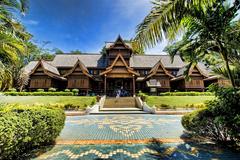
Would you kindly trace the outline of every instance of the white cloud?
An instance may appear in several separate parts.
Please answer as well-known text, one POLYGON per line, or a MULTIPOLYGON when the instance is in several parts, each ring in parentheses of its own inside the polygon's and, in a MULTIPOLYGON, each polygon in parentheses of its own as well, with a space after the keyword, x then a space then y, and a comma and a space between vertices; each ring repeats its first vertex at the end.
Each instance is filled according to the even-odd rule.
POLYGON ((164 48, 168 45, 169 42, 165 39, 162 40, 162 41, 158 43, 155 47, 147 49, 145 52, 147 54, 165 54, 167 53, 163 52, 164 48))
POLYGON ((139 14, 146 15, 146 13, 148 13, 152 6, 151 1, 149 0, 117 0, 115 6, 116 4, 116 11, 119 12, 120 15, 126 18, 133 18, 137 16, 139 17, 139 14))
POLYGON ((39 21, 33 20, 23 20, 23 24, 24 23, 28 25, 35 25, 35 26, 39 24, 39 21))

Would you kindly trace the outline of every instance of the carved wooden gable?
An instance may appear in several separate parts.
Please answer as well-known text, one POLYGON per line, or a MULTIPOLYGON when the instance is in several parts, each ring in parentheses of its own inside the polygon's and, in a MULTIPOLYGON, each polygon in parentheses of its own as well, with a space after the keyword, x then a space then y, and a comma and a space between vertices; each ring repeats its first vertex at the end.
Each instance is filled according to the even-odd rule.
POLYGON ((110 67, 106 68, 106 71, 103 72, 99 75, 107 75, 107 77, 118 78, 129 78, 133 76, 134 75, 140 75, 136 72, 131 68, 130 68, 124 59, 121 54, 118 54, 114 61, 110 67))
POLYGON ((198 66, 197 64, 196 66, 194 66, 190 69, 189 74, 190 76, 201 77, 199 76, 207 77, 207 76, 198 66))
POLYGON ((91 78, 93 77, 89 74, 88 70, 80 60, 77 60, 77 61, 73 68, 68 72, 64 75, 64 77, 71 76, 86 76, 91 78))
POLYGON ((174 76, 169 73, 168 72, 162 64, 161 61, 162 60, 158 61, 159 62, 155 64, 155 65, 151 70, 146 78, 146 79, 151 77, 154 76, 164 76, 173 78, 174 76))

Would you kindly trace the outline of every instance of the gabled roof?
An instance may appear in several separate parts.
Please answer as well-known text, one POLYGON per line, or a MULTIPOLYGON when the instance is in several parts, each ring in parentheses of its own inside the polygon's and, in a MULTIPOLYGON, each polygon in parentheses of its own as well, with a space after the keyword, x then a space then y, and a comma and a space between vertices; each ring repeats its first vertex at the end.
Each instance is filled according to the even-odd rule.
MULTIPOLYGON (((194 68, 196 68, 202 76, 207 77, 209 77, 209 73, 208 75, 205 70, 199 66, 199 64, 198 64, 194 66, 191 66, 191 67, 188 74, 191 75, 193 71, 194 68)), ((184 73, 187 69, 187 65, 185 66, 179 70, 176 76, 177 77, 170 80, 174 81, 177 80, 184 79, 184 73)))
POLYGON ((168 72, 163 65, 161 61, 162 60, 159 60, 150 71, 146 78, 147 79, 155 75, 157 72, 160 66, 162 68, 165 74, 172 78, 175 77, 169 73, 168 72))
POLYGON ((23 68, 24 70, 25 71, 29 74, 35 67, 38 63, 38 61, 32 61, 30 62, 23 68))
MULTIPOLYGON (((171 61, 171 57, 168 55, 160 55, 152 54, 154 55, 149 55, 145 54, 147 55, 132 55, 132 57, 130 59, 130 67, 135 68, 150 68, 154 67, 155 64, 160 60, 165 68, 181 68, 185 66, 186 64, 184 63, 179 55, 174 56, 173 62, 171 61)), ((167 53, 163 53, 161 54, 165 54, 167 53)))
POLYGON ((106 43, 106 49, 111 49, 115 47, 116 45, 116 44, 120 43, 121 44, 126 48, 132 50, 132 47, 130 43, 128 43, 128 44, 124 42, 124 41, 121 37, 120 35, 119 35, 116 40, 115 42, 110 42, 106 43))
POLYGON ((47 75, 53 78, 59 79, 62 80, 66 80, 63 76, 62 78, 59 72, 56 67, 47 62, 43 60, 39 60, 35 65, 33 69, 32 69, 30 73, 29 71, 29 75, 32 75, 40 65, 41 66, 43 67, 43 72, 47 75))
POLYGON ((106 68, 106 71, 103 72, 99 75, 103 75, 108 73, 112 71, 113 69, 113 68, 118 60, 118 59, 122 59, 121 60, 125 66, 128 72, 129 72, 135 75, 139 76, 139 73, 135 72, 131 67, 129 67, 124 59, 121 54, 118 54, 117 56, 110 67, 106 68))
POLYGON ((51 64, 57 67, 59 67, 72 68, 76 63, 78 59, 88 68, 94 68, 98 67, 101 68, 105 68, 107 66, 108 62, 106 58, 103 55, 99 54, 82 54, 78 55, 70 54, 59 54, 61 55, 56 55, 51 64))
POLYGON ((73 73, 75 69, 79 66, 81 69, 84 75, 88 76, 88 77, 92 78, 92 77, 89 73, 87 68, 85 66, 81 61, 81 60, 78 59, 76 63, 71 70, 64 75, 64 77, 68 76, 73 73))
POLYGON ((211 76, 209 77, 204 79, 204 81, 215 80, 222 78, 224 78, 219 75, 213 75, 215 76, 211 76))

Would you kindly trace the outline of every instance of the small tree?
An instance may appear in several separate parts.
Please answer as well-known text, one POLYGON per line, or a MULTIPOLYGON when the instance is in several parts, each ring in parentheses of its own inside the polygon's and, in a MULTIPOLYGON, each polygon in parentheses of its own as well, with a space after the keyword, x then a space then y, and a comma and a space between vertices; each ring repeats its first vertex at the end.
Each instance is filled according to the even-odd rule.
POLYGON ((26 71, 22 69, 18 78, 18 83, 19 91, 21 92, 24 88, 27 84, 28 86, 29 79, 29 75, 26 71))

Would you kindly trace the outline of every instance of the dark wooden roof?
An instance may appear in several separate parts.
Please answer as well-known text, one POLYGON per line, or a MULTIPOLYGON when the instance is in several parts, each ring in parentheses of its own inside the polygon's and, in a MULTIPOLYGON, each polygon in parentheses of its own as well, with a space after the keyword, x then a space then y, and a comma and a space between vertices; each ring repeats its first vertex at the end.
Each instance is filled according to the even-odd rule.
MULTIPOLYGON (((99 68, 106 69, 108 66, 108 61, 106 57, 100 54, 83 54, 79 55, 69 54, 59 54, 61 55, 56 55, 53 61, 44 61, 44 65, 46 69, 57 75, 59 74, 58 71, 59 68, 65 68, 69 69, 74 67, 76 64, 78 60, 82 63, 84 67, 89 68, 99 68)), ((164 68, 169 69, 179 69, 178 73, 176 77, 178 77, 182 76, 184 71, 186 68, 184 67, 188 64, 184 62, 183 62, 179 55, 175 55, 173 62, 171 60, 170 56, 166 55, 131 55, 129 63, 129 67, 135 69, 139 68, 146 69, 150 69, 150 70, 156 66, 161 62, 161 64, 164 68)), ((198 67, 201 71, 203 75, 210 75, 210 70, 206 68, 203 64, 199 63, 198 67)), ((28 73, 32 71, 36 65, 37 65, 38 61, 33 61, 28 64, 25 68, 28 73)))
POLYGON ((130 59, 130 67, 137 68, 151 68, 161 60, 162 63, 165 68, 181 68, 186 65, 185 64, 182 60, 179 55, 176 55, 172 63, 171 58, 169 55, 133 55, 130 59))

